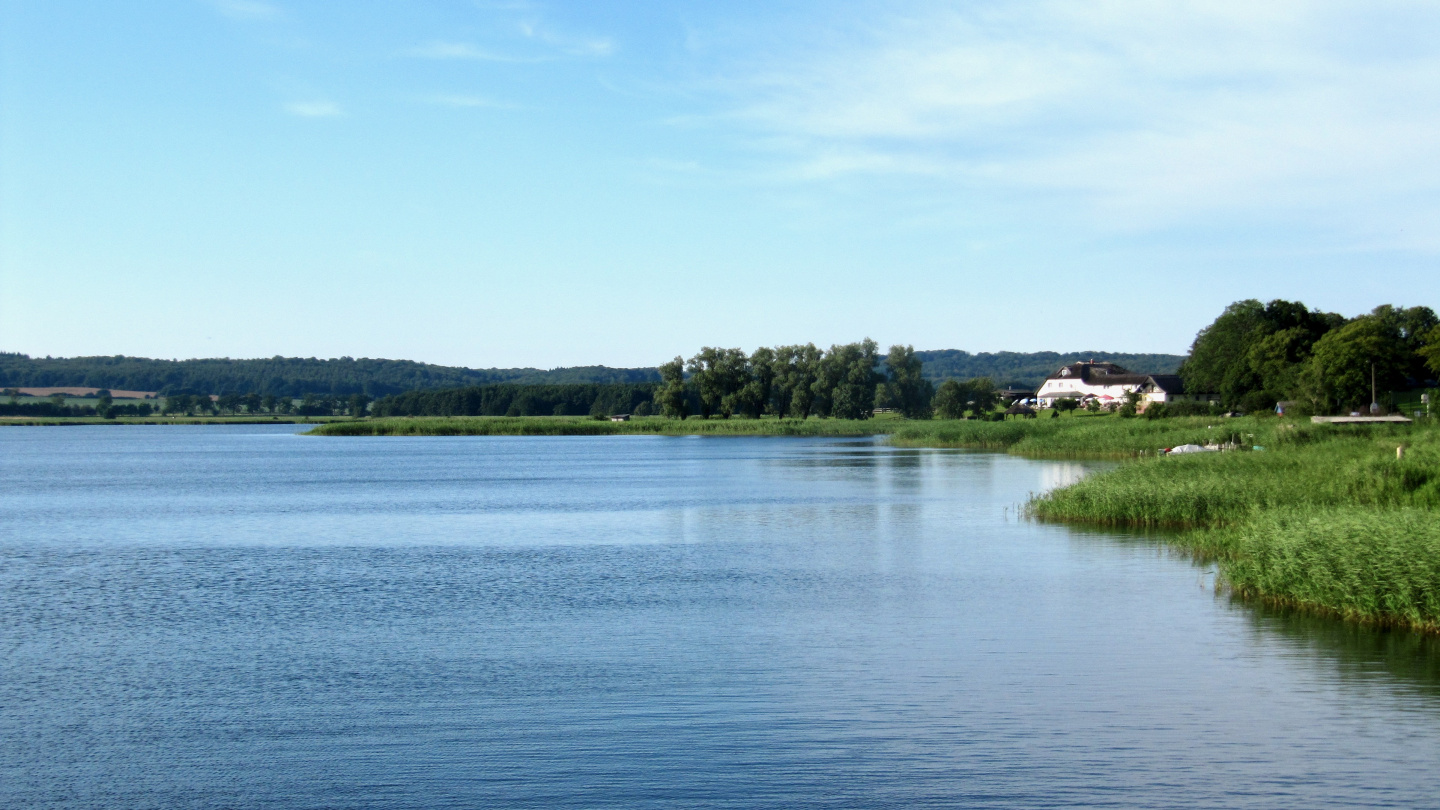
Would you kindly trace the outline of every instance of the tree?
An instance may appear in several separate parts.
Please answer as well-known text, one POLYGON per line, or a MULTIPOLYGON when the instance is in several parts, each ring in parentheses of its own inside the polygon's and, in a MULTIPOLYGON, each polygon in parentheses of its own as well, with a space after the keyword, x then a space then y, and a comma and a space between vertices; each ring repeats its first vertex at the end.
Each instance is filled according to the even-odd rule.
POLYGON ((1440 377, 1440 326, 1435 326, 1425 334, 1424 339, 1417 353, 1426 363, 1429 370, 1440 377))
POLYGON ((708 418, 713 414, 718 414, 725 418, 730 418, 737 404, 736 395, 748 380, 748 358, 742 350, 704 347, 688 361, 687 367, 699 395, 702 418, 708 418))
POLYGON ((271 413, 275 413, 278 405, 278 398, 273 394, 266 394, 261 398, 260 403, 261 407, 266 411, 271 413))
POLYGON ((1298 382, 1298 371, 1320 337, 1344 323, 1342 316, 1308 309, 1303 303, 1277 299, 1263 305, 1256 299, 1234 302, 1210 325, 1197 334, 1189 356, 1181 366, 1180 373, 1188 390, 1218 394, 1227 407, 1261 410, 1274 405, 1275 401, 1293 396, 1298 382))
POLYGON ((1055 410, 1062 412, 1075 411, 1079 406, 1079 401, 1074 398, 1067 397, 1055 401, 1054 406, 1055 410))
POLYGON ((773 389, 774 408, 778 415, 803 419, 811 414, 815 396, 813 388, 816 380, 823 353, 812 343, 802 345, 783 346, 777 349, 772 367, 774 372, 773 389))
POLYGON ((689 404, 684 375, 684 360, 677 355, 673 360, 658 366, 662 381, 662 386, 656 394, 655 399, 665 417, 685 420, 689 414, 689 404))
POLYGON ((946 381, 939 386, 932 400, 935 415, 942 419, 957 419, 963 417, 967 408, 968 392, 965 386, 952 378, 946 381))
POLYGON ((881 395, 887 406, 897 408, 906 418, 915 419, 929 418, 931 413, 931 400, 935 393, 934 386, 922 376, 922 362, 911 346, 893 345, 890 349, 885 360, 888 378, 881 395))
POLYGON ((851 419, 867 419, 872 417, 877 388, 884 377, 875 370, 878 360, 878 345, 872 340, 867 338, 861 342, 832 347, 830 355, 830 373, 826 378, 835 380, 834 386, 830 391, 830 415, 836 418, 851 419))
POLYGON ((113 399, 109 390, 101 389, 97 394, 96 414, 106 419, 112 419, 116 417, 112 411, 113 399))
POLYGON ((967 385, 971 410, 978 416, 994 409, 999 402, 999 393, 991 377, 978 377, 969 381, 967 385))
POLYGON ((350 396, 348 403, 348 407, 350 415, 357 418, 365 416, 371 399, 368 395, 356 393, 350 396))
POLYGON ((1313 354, 1302 373, 1306 398, 1317 412, 1324 413, 1337 406, 1343 409, 1364 409, 1372 400, 1372 382, 1379 391, 1388 391, 1405 383, 1407 371, 1412 366, 1412 355, 1408 352, 1404 336, 1394 320, 1382 313, 1362 316, 1327 334, 1315 344, 1313 354))
POLYGON ((734 397, 735 410, 750 418, 758 418, 766 410, 770 403, 775 377, 775 350, 761 346, 752 354, 746 364, 746 381, 734 397))

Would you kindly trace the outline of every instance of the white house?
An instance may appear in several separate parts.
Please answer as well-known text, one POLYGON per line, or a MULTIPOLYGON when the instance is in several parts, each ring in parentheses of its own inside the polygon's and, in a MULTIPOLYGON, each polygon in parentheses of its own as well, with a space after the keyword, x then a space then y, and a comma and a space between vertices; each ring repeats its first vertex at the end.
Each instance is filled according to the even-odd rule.
POLYGON ((1035 398, 1041 407, 1052 407, 1057 400, 1072 399, 1083 402, 1093 399, 1103 404, 1123 404, 1130 392, 1139 392, 1138 410, 1143 410, 1148 404, 1182 400, 1187 399, 1179 375, 1158 375, 1136 374, 1112 363, 1089 361, 1067 365, 1048 377, 1036 393, 1035 398))

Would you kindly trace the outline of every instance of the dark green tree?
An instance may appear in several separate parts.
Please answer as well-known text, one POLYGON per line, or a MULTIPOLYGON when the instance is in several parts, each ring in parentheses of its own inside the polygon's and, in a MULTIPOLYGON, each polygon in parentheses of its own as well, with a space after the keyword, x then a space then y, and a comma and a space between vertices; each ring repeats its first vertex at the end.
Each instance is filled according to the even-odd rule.
POLYGON ((1317 412, 1326 413, 1338 408, 1346 410, 1365 410, 1372 401, 1372 380, 1377 395, 1403 385, 1413 364, 1413 353, 1408 350, 1405 338, 1395 321, 1380 313, 1360 317, 1328 333, 1317 342, 1303 372, 1303 385, 1307 400, 1317 412))
POLYGON ((760 347, 748 358, 746 372, 746 381, 735 397, 735 410, 749 418, 759 418, 770 405, 774 386, 776 355, 775 350, 765 347, 760 347))
POLYGON ((357 418, 366 416, 368 407, 372 400, 368 395, 356 393, 350 396, 348 402, 348 410, 350 415, 357 418))
POLYGON ((858 343, 832 347, 831 352, 832 371, 836 376, 836 383, 830 394, 830 415, 836 418, 849 419, 867 419, 872 417, 877 388, 884 378, 876 369, 878 361, 878 345, 868 338, 858 343))
POLYGON ((942 383, 937 390, 932 400, 932 404, 935 416, 942 419, 958 419, 963 417, 967 409, 968 393, 967 387, 952 379, 942 383))
POLYGON ((1227 407, 1257 410, 1269 408, 1278 400, 1293 396, 1298 384, 1299 368, 1309 356, 1316 341, 1345 321, 1340 315, 1309 310, 1303 303, 1276 299, 1264 305, 1252 299, 1233 303, 1216 320, 1197 335, 1189 356, 1179 370, 1188 390, 1200 393, 1216 393, 1227 407))
POLYGON ((678 355, 672 361, 659 365, 662 384, 655 396, 662 413, 668 418, 685 420, 689 414, 689 401, 684 374, 684 360, 678 355))
POLYGON ((912 419, 930 418, 931 412, 931 400, 935 393, 933 384, 922 376, 922 362, 911 346, 893 345, 890 349, 885 360, 888 378, 881 390, 879 401, 884 401, 887 407, 897 408, 905 417, 912 419))
POLYGON ((816 381, 823 353, 812 343, 802 345, 783 346, 777 349, 774 365, 774 408, 779 415, 803 419, 811 414, 815 396, 813 388, 816 381))

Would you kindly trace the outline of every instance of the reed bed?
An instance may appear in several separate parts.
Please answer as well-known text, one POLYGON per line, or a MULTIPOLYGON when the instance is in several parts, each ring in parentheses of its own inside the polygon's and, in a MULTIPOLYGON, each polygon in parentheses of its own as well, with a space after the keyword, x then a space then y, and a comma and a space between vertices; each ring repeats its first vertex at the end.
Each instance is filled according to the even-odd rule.
POLYGON ((1432 426, 1298 426, 1277 421, 1270 427, 1267 450, 1146 458, 1033 499, 1028 511, 1039 519, 1119 526, 1184 528, 1169 541, 1218 561, 1222 584, 1237 594, 1365 622, 1440 632, 1440 431, 1432 426), (1404 444, 1403 459, 1395 453, 1404 444))

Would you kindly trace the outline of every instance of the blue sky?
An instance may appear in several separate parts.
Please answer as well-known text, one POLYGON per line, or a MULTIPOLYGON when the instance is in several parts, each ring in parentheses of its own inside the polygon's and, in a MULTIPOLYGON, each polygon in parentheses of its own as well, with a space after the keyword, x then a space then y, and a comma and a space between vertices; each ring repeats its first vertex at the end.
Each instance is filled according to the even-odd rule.
POLYGON ((1440 305, 1440 5, 1414 2, 845 2, 283 2, 228 0, 110 3, 0 2, 0 349, 42 355, 397 357, 468 366, 651 365, 705 345, 744 346, 873 339, 931 349, 1185 351, 1195 332, 1234 299, 1286 297, 1353 316, 1380 303, 1440 305))

